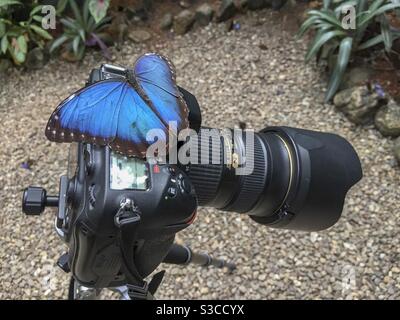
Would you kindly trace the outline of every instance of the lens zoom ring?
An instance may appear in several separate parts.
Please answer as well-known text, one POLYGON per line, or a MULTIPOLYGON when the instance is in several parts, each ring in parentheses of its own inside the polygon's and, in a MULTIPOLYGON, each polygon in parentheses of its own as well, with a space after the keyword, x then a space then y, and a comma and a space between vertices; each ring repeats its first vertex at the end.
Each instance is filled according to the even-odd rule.
POLYGON ((198 202, 201 207, 211 202, 215 198, 221 178, 223 167, 222 146, 220 145, 219 155, 216 149, 212 150, 212 144, 200 139, 199 143, 198 164, 190 165, 189 177, 194 187, 198 202), (208 147, 209 154, 208 152, 208 164, 201 164, 201 155, 204 154, 208 147), (211 164, 218 162, 219 157, 219 164, 211 164))
POLYGON ((226 208, 224 210, 234 211, 243 213, 249 211, 256 203, 264 189, 267 167, 266 158, 262 146, 262 141, 260 141, 260 137, 256 134, 254 137, 254 147, 247 146, 246 155, 247 159, 247 163, 253 162, 253 171, 249 174, 243 175, 243 181, 238 195, 234 201, 226 208))

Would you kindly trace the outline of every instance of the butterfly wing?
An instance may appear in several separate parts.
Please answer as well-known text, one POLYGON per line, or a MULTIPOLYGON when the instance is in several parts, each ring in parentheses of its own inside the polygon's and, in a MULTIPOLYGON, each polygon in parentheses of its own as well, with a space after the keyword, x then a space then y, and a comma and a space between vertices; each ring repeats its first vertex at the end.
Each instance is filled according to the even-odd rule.
POLYGON ((47 125, 45 133, 47 138, 52 141, 59 142, 73 142, 71 141, 94 143, 104 145, 112 141, 115 137, 117 131, 119 110, 121 106, 121 101, 123 93, 128 85, 125 81, 106 80, 86 87, 78 91, 62 102, 51 115, 47 125))
POLYGON ((154 53, 150 53, 139 57, 134 66, 134 73, 138 86, 138 92, 154 110, 166 124, 172 121, 176 122, 176 127, 178 131, 189 127, 188 116, 189 111, 186 104, 175 82, 175 70, 173 64, 165 57, 154 53))
POLYGON ((129 156, 138 156, 144 158, 148 147, 155 140, 147 136, 151 130, 155 129, 157 139, 163 141, 167 147, 168 139, 168 128, 158 116, 152 112, 148 105, 138 93, 131 87, 125 92, 121 103, 116 138, 109 144, 112 149, 129 156))
POLYGON ((49 140, 57 142, 81 142, 94 143, 100 145, 109 145, 113 149, 129 156, 135 156, 144 157, 146 150, 150 143, 146 139, 147 132, 151 129, 157 129, 162 130, 166 141, 168 130, 159 116, 152 111, 143 99, 128 82, 122 79, 110 79, 96 83, 80 90, 62 102, 52 114, 47 125, 45 133, 49 140))

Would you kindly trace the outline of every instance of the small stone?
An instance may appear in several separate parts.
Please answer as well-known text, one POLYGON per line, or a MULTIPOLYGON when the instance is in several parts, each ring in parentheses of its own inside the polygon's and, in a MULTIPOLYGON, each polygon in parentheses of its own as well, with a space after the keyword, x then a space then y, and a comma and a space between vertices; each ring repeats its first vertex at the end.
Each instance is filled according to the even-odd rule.
POLYGON ((204 295, 204 294, 208 294, 209 292, 209 291, 208 287, 203 287, 200 289, 200 293, 204 295))
POLYGON ((173 23, 173 15, 170 13, 166 13, 161 19, 160 23, 160 27, 162 30, 166 30, 170 28, 172 28, 171 27, 173 23))
POLYGON ((395 141, 393 149, 395 157, 397 160, 400 166, 400 137, 398 137, 395 141))
POLYGON ((149 31, 139 29, 137 30, 133 30, 129 32, 128 37, 131 40, 137 43, 139 43, 147 41, 150 39, 151 39, 151 35, 149 31))
POLYGON ((395 101, 391 99, 386 106, 382 107, 377 113, 375 117, 375 124, 378 130, 385 136, 391 136, 395 137, 400 136, 400 105, 395 102, 395 101))
POLYGON ((205 3, 204 3, 196 9, 195 17, 196 21, 199 25, 204 26, 208 25, 211 21, 214 14, 214 10, 213 9, 209 4, 205 3))
POLYGON ((351 121, 358 124, 364 124, 370 121, 373 117, 377 111, 386 101, 385 97, 382 97, 377 93, 373 90, 371 90, 366 86, 358 86, 352 88, 346 89, 341 91, 336 94, 333 101, 334 105, 344 113, 349 119, 351 121))
POLYGON ((174 19, 174 30, 176 34, 182 35, 189 31, 191 27, 192 27, 195 20, 195 15, 192 11, 188 10, 182 10, 174 19))
POLYGON ((43 49, 37 47, 32 50, 28 52, 25 64, 26 67, 31 70, 35 70, 43 68, 45 64, 46 64, 48 60, 48 56, 43 49))
POLYGON ((231 18, 235 15, 237 10, 235 5, 233 1, 231 0, 223 0, 217 12, 217 16, 216 18, 217 22, 222 22, 227 20, 231 18))

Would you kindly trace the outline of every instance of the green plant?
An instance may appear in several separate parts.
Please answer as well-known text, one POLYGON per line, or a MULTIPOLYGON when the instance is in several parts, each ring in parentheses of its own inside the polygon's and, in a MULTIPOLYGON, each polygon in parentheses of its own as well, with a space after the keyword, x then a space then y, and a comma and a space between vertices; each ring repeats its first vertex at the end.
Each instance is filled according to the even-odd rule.
POLYGON ((42 5, 34 5, 27 20, 23 21, 14 21, 12 13, 16 6, 23 6, 21 2, 14 0, 0 0, 0 55, 5 56, 9 55, 17 66, 24 63, 29 49, 36 46, 43 48, 46 40, 51 40, 52 36, 45 30, 41 27, 42 16, 38 15, 42 8, 42 5))
POLYGON ((89 6, 89 10, 94 19, 95 19, 96 23, 100 22, 102 19, 106 17, 107 11, 110 4, 110 0, 90 0, 88 4, 89 6))
POLYGON ((308 13, 309 16, 302 25, 297 36, 302 36, 308 31, 312 29, 316 31, 315 37, 311 43, 305 57, 307 63, 314 57, 318 59, 327 59, 333 65, 327 90, 325 100, 329 101, 337 91, 339 87, 348 64, 354 52, 366 49, 383 43, 386 51, 390 51, 394 40, 400 37, 400 32, 390 26, 387 15, 389 13, 400 7, 400 3, 396 3, 389 0, 376 0, 372 1, 364 0, 323 0, 323 8, 316 10, 310 10, 308 13), (350 7, 354 8, 355 15, 354 28, 348 28, 343 19, 349 13, 345 9, 350 7), (377 24, 379 25, 379 33, 373 31, 371 27, 377 24))
POLYGON ((103 13, 97 16, 98 22, 90 12, 90 3, 93 1, 85 0, 82 11, 81 11, 74 0, 69 0, 68 2, 73 13, 74 17, 67 17, 60 19, 64 29, 63 34, 53 42, 50 48, 50 53, 62 46, 66 49, 68 53, 72 54, 76 60, 80 60, 85 56, 86 47, 91 47, 96 46, 100 48, 105 56, 108 57, 109 53, 106 45, 103 39, 103 35, 99 32, 105 28, 106 28, 111 19, 110 17, 106 17, 103 13))

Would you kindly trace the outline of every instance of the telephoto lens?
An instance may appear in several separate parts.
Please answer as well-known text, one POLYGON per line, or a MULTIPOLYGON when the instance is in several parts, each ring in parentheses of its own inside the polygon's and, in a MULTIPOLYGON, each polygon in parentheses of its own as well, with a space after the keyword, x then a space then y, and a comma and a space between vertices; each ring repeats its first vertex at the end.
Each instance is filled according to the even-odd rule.
POLYGON ((249 137, 245 130, 238 134, 230 130, 232 140, 222 135, 203 135, 202 130, 211 131, 203 127, 196 142, 198 148, 197 161, 191 161, 189 175, 195 189, 199 205, 213 207, 225 211, 230 211, 247 214, 258 223, 272 227, 308 231, 316 231, 329 228, 337 222, 341 215, 346 194, 350 188, 362 178, 362 171, 360 161, 353 147, 343 138, 335 134, 285 127, 269 127, 249 137))

